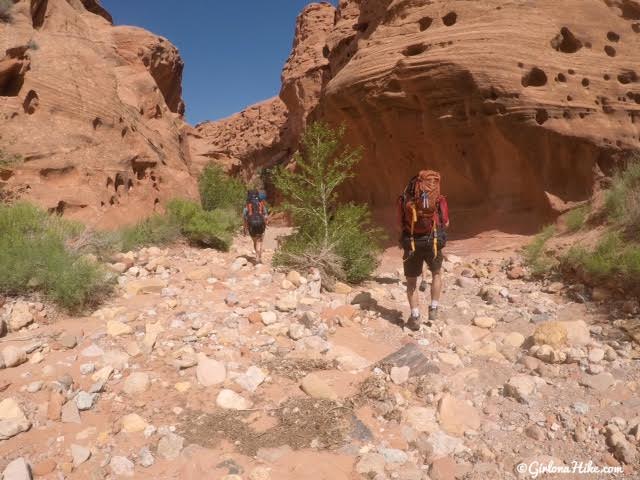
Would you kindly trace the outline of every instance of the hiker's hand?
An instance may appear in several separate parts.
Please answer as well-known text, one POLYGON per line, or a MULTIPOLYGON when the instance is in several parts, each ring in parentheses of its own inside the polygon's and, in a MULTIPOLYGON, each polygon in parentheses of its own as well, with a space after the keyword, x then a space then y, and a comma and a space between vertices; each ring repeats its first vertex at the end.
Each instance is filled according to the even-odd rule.
POLYGON ((447 221, 445 225, 446 228, 449 228, 450 224, 450 221, 447 221))

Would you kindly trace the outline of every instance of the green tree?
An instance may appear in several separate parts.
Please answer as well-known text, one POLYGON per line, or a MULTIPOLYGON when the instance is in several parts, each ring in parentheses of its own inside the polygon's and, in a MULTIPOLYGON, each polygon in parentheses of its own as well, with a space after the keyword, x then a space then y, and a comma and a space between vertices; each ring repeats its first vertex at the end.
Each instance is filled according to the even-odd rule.
POLYGON ((368 207, 364 205, 340 204, 338 195, 339 187, 347 180, 353 177, 353 168, 361 159, 361 150, 343 146, 344 128, 335 130, 323 123, 314 123, 309 126, 302 138, 302 150, 294 155, 295 169, 277 168, 273 176, 274 184, 284 197, 283 209, 290 214, 296 227, 295 233, 285 239, 274 258, 276 264, 296 268, 317 267, 327 282, 335 279, 358 282, 368 277, 377 265, 377 257, 380 251, 379 241, 382 232, 372 226, 368 207))

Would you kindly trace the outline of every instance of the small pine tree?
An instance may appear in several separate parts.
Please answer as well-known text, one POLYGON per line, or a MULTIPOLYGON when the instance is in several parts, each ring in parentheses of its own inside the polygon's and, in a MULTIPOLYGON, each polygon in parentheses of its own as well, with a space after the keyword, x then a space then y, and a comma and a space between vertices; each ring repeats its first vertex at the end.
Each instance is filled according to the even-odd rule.
POLYGON ((370 275, 377 265, 377 257, 380 250, 378 241, 381 237, 381 232, 372 226, 368 208, 362 205, 340 204, 338 200, 338 188, 348 179, 353 177, 352 169, 361 158, 361 149, 341 148, 345 129, 334 130, 324 123, 314 123, 309 126, 302 138, 302 151, 294 155, 295 171, 279 167, 274 173, 273 182, 285 199, 282 208, 290 214, 296 227, 296 232, 284 240, 274 259, 276 264, 297 268, 317 267, 325 280, 330 282, 335 279, 356 282, 362 281, 370 275))

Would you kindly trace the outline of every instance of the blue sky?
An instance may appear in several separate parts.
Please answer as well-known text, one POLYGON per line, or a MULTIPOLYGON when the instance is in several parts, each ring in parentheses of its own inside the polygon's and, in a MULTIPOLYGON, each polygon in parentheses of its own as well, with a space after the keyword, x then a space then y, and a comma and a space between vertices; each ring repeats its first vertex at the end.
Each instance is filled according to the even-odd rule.
POLYGON ((282 67, 291 50, 297 14, 311 1, 305 0, 188 0, 181 2, 165 0, 102 0, 102 4, 113 16, 115 25, 133 25, 142 27, 167 38, 178 47, 185 63, 183 83, 183 96, 187 107, 186 118, 192 125, 205 120, 213 120, 225 117, 241 110, 247 106, 278 94, 280 87, 280 75, 282 67))

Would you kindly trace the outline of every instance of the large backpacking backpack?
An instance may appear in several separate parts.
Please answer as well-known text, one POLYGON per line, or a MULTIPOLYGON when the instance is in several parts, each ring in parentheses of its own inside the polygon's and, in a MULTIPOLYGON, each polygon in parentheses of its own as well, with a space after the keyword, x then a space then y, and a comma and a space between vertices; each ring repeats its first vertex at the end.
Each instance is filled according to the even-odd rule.
POLYGON ((430 240, 433 240, 434 254, 438 248, 443 248, 446 239, 444 230, 439 231, 438 227, 443 225, 442 212, 439 206, 441 196, 440 187, 441 177, 439 173, 431 170, 423 170, 411 179, 398 201, 402 222, 403 232, 408 235, 411 245, 411 250, 415 250, 414 236, 420 236, 429 235, 430 240))
POLYGON ((266 228, 265 213, 265 206, 264 202, 260 197, 258 190, 250 190, 247 195, 247 202, 246 206, 247 212, 247 225, 251 234, 254 235, 258 235, 263 234, 266 228))

